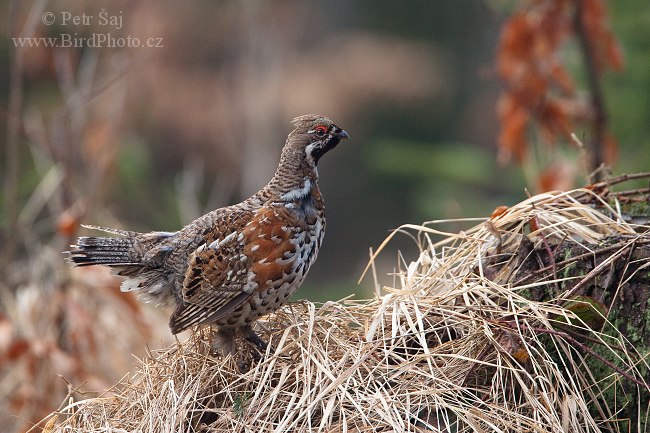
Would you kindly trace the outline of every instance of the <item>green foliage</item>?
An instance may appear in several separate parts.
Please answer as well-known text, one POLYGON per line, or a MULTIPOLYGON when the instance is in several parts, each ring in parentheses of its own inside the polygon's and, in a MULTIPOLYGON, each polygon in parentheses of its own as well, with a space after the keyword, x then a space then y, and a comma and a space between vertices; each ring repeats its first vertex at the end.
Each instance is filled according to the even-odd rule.
POLYGON ((410 142, 393 139, 378 139, 372 146, 373 152, 369 157, 374 167, 384 173, 410 177, 414 179, 430 178, 435 175, 436 177, 449 178, 462 182, 481 182, 488 178, 494 169, 494 161, 491 161, 485 149, 481 149, 464 143, 439 143, 435 144, 410 142))
POLYGON ((385 179, 403 179, 414 186, 405 190, 420 220, 430 219, 434 216, 460 216, 489 215, 494 208, 502 203, 495 200, 495 194, 523 195, 522 180, 516 172, 508 171, 495 175, 499 171, 493 153, 487 149, 466 143, 422 143, 392 139, 379 139, 371 145, 373 152, 369 156, 369 165, 385 179))
POLYGON ((650 165, 650 121, 650 51, 650 38, 647 30, 650 25, 650 9, 646 1, 627 1, 607 2, 610 9, 612 26, 623 47, 626 64, 625 70, 619 74, 608 74, 604 82, 606 103, 613 131, 620 144, 619 163, 615 172, 627 172, 646 171, 650 165))
POLYGON ((125 142, 121 148, 118 160, 118 177, 121 183, 120 187, 128 191, 136 190, 150 179, 152 170, 152 160, 151 149, 141 138, 131 135, 125 142))
POLYGON ((171 230, 180 225, 176 211, 176 192, 173 182, 176 173, 165 173, 156 166, 156 158, 152 151, 152 146, 140 137, 131 134, 122 145, 120 149, 117 165, 118 170, 117 174, 118 186, 113 192, 119 194, 115 198, 115 203, 120 203, 119 214, 131 224, 147 224, 139 230, 149 230, 162 229, 171 230))
POLYGON ((357 285, 355 281, 344 278, 334 278, 324 282, 314 282, 309 279, 301 286, 300 290, 292 296, 291 301, 296 301, 302 299, 308 299, 313 302, 325 302, 333 300, 339 300, 351 295, 353 298, 362 299, 367 299, 372 297, 372 293, 357 285))

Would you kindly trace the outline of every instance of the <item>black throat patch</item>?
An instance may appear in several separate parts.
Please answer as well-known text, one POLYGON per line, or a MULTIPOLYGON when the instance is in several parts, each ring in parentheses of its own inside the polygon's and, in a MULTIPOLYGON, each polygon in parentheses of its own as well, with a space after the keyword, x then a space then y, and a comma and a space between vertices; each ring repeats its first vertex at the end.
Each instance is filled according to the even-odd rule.
POLYGON ((338 145, 342 138, 334 136, 329 140, 321 147, 315 148, 312 153, 312 157, 313 157, 316 164, 322 156, 330 150, 334 148, 338 145))

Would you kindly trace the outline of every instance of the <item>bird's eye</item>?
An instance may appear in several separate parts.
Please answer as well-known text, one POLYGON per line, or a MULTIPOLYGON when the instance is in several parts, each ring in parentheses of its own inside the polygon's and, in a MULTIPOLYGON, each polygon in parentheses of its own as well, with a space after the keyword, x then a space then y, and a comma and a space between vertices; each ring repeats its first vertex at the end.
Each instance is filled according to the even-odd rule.
POLYGON ((322 137, 326 134, 327 130, 327 127, 322 125, 318 125, 314 130, 317 136, 322 137))

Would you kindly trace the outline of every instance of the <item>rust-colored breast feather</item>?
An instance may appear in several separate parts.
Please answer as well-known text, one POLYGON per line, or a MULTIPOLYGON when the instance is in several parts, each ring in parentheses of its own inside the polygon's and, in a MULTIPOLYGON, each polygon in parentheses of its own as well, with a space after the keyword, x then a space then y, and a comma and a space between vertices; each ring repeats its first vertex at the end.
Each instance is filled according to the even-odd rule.
POLYGON ((266 286, 268 282, 276 281, 291 272, 296 252, 296 247, 291 241, 297 229, 298 221, 294 214, 283 206, 274 206, 260 210, 244 229, 244 237, 246 241, 245 254, 249 257, 250 269, 258 288, 266 286))

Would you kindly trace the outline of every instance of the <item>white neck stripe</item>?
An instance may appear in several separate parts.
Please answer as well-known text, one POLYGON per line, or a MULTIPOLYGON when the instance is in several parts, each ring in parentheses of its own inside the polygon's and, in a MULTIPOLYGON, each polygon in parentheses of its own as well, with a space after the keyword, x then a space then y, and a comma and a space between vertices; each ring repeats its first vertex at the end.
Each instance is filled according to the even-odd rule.
POLYGON ((310 193, 312 186, 311 180, 307 177, 302 187, 292 190, 282 195, 281 198, 284 201, 293 201, 303 199, 305 199, 310 193))

